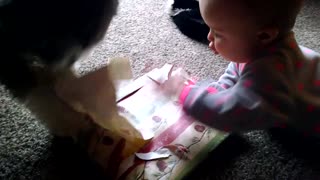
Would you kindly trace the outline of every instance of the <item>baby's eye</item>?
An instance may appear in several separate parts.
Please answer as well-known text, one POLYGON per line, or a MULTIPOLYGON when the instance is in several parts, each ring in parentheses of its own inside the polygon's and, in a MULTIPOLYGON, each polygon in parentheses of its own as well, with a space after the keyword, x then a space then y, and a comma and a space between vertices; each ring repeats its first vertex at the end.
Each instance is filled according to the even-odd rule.
POLYGON ((214 33, 214 37, 217 38, 221 38, 222 36, 222 35, 218 33, 214 33))

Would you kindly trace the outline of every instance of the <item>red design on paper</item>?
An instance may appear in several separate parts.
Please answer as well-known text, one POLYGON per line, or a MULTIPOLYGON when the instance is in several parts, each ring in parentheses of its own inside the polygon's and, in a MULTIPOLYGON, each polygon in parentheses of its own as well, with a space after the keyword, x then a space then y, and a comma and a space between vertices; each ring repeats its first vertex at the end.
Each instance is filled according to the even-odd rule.
POLYGON ((159 170, 159 171, 164 172, 164 170, 168 167, 166 162, 162 160, 159 160, 159 162, 158 160, 156 164, 159 170))
POLYGON ((158 136, 153 139, 152 141, 139 151, 139 153, 145 153, 153 151, 165 145, 169 144, 175 140, 183 131, 193 123, 193 121, 189 119, 185 114, 184 116, 180 117, 180 119, 168 128, 158 136))
POLYGON ((205 126, 201 125, 195 125, 194 129, 198 132, 202 132, 201 133, 206 129, 205 126))

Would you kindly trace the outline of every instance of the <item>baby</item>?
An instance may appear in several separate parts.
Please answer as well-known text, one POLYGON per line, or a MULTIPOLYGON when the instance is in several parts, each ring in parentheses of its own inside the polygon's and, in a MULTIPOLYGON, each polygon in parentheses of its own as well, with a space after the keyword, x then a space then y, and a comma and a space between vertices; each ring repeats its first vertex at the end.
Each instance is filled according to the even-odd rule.
POLYGON ((319 60, 305 48, 297 44, 292 30, 299 12, 302 5, 302 0, 271 0, 267 1, 255 0, 200 0, 200 8, 203 19, 210 28, 208 36, 210 43, 209 47, 231 63, 217 82, 188 84, 182 88, 179 98, 186 112, 204 123, 217 129, 229 132, 242 132, 259 129, 266 129, 274 127, 294 127, 304 132, 320 134, 320 81, 319 60))

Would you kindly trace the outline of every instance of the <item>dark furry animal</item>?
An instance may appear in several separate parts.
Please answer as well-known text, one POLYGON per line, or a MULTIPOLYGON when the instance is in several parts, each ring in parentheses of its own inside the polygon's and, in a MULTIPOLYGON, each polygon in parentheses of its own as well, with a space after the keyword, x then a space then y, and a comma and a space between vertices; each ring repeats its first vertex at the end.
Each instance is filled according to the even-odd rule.
POLYGON ((59 136, 67 136, 77 137, 80 132, 87 127, 84 115, 76 112, 60 100, 57 96, 53 87, 57 80, 65 77, 71 70, 72 65, 76 61, 99 42, 104 36, 113 17, 116 13, 118 4, 118 0, 0 0, 0 83, 4 84, 16 98, 25 104, 40 120, 44 122, 52 133, 59 136))
POLYGON ((84 52, 95 45, 104 35, 113 16, 116 12, 118 2, 115 0, 0 0, 0 81, 16 96, 23 99, 33 88, 39 85, 39 79, 44 77, 44 73, 48 76, 50 72, 53 77, 55 73, 62 72, 69 68, 84 52))

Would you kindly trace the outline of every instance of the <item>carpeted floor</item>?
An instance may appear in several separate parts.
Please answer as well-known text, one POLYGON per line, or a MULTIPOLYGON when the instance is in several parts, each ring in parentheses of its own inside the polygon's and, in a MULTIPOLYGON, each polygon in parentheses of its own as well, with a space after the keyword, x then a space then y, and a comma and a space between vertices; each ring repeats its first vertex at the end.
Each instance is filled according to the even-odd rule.
MULTIPOLYGON (((108 58, 115 56, 125 56, 131 59, 135 75, 138 76, 154 67, 158 67, 167 62, 183 66, 194 75, 203 78, 211 77, 215 79, 222 74, 227 63, 217 56, 213 55, 205 45, 193 41, 181 34, 176 28, 166 13, 166 0, 121 0, 119 12, 115 18, 104 41, 97 47, 93 56, 87 61, 81 63, 80 72, 88 72, 106 63, 108 58)), ((25 108, 14 101, 5 89, 0 85, 0 179, 100 179, 99 171, 85 158, 85 154, 67 142, 56 142, 25 108)), ((210 157, 190 175, 189 179, 316 179, 320 179, 320 164, 318 152, 320 152, 317 145, 298 139, 291 134, 280 132, 255 131, 247 134, 231 136, 209 156, 210 157)), ((295 29, 297 38, 300 44, 320 52, 320 35, 319 31, 320 23, 320 1, 314 0, 306 0, 307 4, 300 15, 295 29)))

